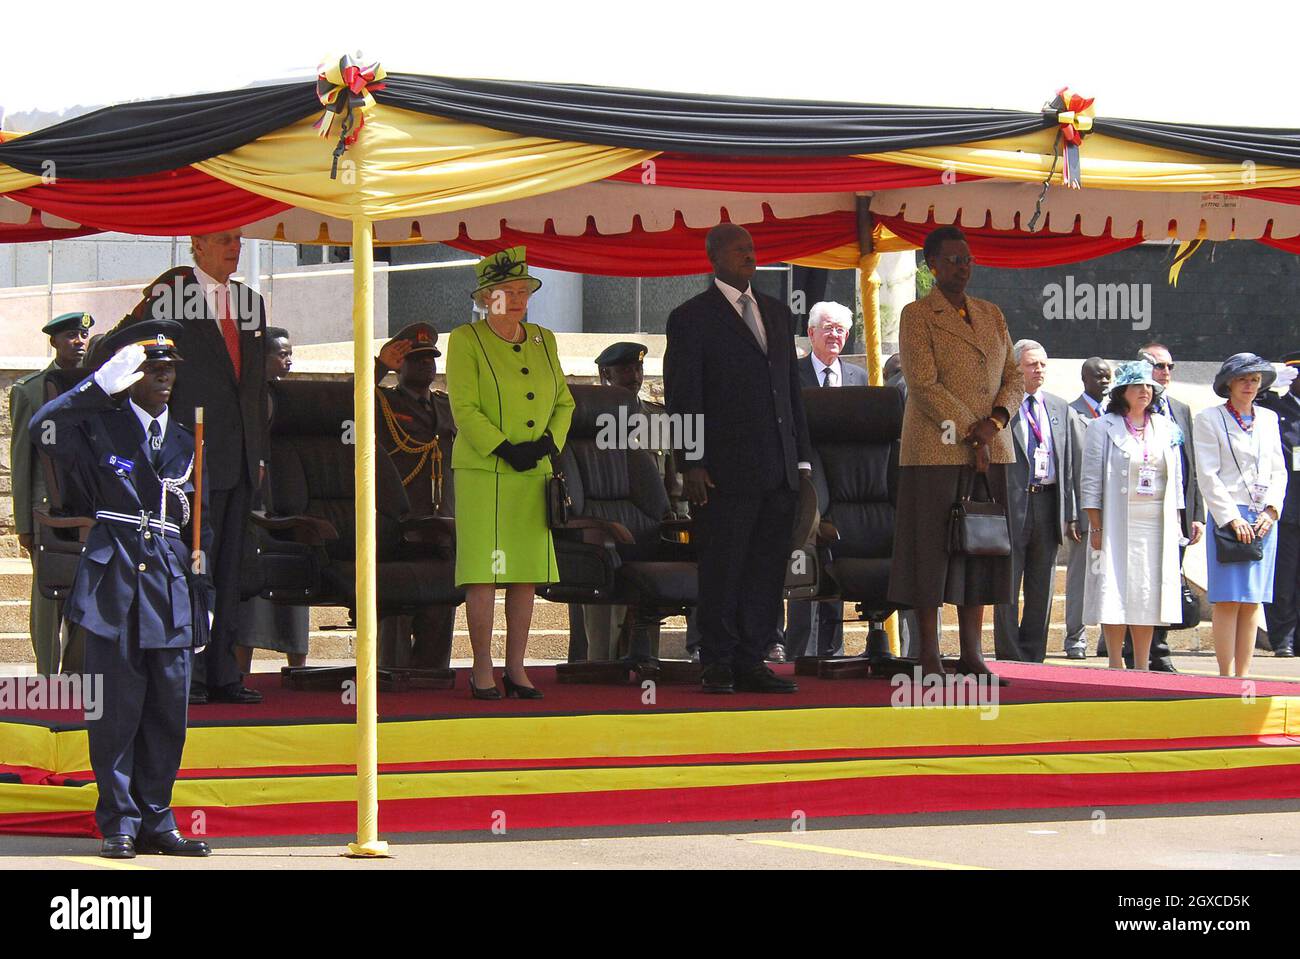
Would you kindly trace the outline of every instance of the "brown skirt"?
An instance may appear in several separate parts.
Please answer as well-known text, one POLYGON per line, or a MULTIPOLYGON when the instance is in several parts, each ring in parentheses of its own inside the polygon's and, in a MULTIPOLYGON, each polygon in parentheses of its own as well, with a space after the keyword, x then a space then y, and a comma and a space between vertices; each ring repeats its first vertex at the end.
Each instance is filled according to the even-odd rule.
MULTIPOLYGON (((936 466, 901 466, 888 597, 890 601, 916 608, 936 608, 946 603, 958 605, 992 605, 1011 602, 1011 557, 973 557, 948 552, 951 507, 958 498, 962 474, 970 467, 940 465, 936 466)), ((989 466, 988 478, 993 500, 1006 504, 1006 467, 1000 463, 989 466)), ((983 483, 979 483, 977 497, 983 495, 983 483)))

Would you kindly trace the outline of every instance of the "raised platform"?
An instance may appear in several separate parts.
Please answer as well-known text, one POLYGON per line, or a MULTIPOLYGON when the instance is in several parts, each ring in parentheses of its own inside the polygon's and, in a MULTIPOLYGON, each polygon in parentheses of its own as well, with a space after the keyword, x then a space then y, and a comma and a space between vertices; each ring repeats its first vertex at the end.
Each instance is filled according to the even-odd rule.
MULTIPOLYGON (((998 663, 1013 685, 998 691, 996 706, 905 708, 896 705, 903 691, 882 680, 820 681, 802 676, 797 696, 710 696, 693 687, 602 687, 558 685, 552 669, 530 668, 544 701, 471 701, 462 674, 458 690, 380 694, 380 834, 412 832, 807 818, 920 812, 1290 798, 1300 798, 1300 684, 998 663)), ((183 832, 201 821, 207 837, 348 833, 355 828, 355 726, 343 693, 282 690, 274 673, 253 679, 267 699, 260 706, 196 706, 173 803, 183 832)), ((95 794, 83 724, 76 713, 0 712, 0 832, 92 836, 95 794)))

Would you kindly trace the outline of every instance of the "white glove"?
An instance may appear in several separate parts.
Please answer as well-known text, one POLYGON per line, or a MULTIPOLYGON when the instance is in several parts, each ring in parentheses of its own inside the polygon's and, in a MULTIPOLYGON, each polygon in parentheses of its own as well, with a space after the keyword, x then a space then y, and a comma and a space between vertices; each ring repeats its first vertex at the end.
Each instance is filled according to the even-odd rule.
POLYGON ((93 376, 95 382, 110 396, 122 392, 141 379, 144 374, 138 369, 146 360, 145 348, 138 344, 131 344, 122 348, 99 369, 93 376))
POLYGON ((1292 382, 1300 375, 1300 370, 1295 366, 1285 364, 1273 363, 1274 368, 1277 372, 1277 377, 1272 387, 1277 390, 1284 393, 1288 391, 1292 382))

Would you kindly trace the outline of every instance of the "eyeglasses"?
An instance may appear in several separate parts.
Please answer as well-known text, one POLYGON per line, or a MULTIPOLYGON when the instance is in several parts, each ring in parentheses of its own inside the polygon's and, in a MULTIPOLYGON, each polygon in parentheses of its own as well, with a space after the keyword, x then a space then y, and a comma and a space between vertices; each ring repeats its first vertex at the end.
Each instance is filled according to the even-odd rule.
POLYGON ((974 258, 968 255, 950 254, 952 255, 940 255, 938 259, 945 261, 954 266, 968 266, 974 263, 974 258))

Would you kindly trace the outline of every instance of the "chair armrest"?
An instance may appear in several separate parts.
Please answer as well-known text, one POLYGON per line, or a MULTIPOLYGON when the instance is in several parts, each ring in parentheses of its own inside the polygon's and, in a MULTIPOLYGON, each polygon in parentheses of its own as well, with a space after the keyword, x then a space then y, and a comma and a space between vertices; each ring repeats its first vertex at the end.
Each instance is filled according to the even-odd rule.
POLYGON ((816 532, 816 541, 817 545, 827 545, 839 541, 841 537, 836 527, 829 521, 822 520, 818 525, 816 532))
POLYGON ((55 516, 49 513, 48 509, 44 507, 37 507, 33 509, 33 514, 36 520, 40 525, 52 528, 59 528, 63 529, 74 528, 91 529, 97 522, 92 517, 76 516, 55 516))
POLYGON ((453 518, 438 516, 421 516, 405 519, 399 524, 403 541, 409 543, 438 544, 455 544, 455 522, 453 518))
POLYGON ((252 521, 258 526, 273 532, 287 532, 291 534, 294 541, 308 545, 318 546, 339 539, 339 533, 332 523, 321 518, 303 515, 277 516, 270 516, 264 511, 256 510, 251 512, 252 521))
POLYGON ((559 529, 579 531, 582 542, 594 545, 611 545, 615 543, 630 544, 634 543, 635 539, 627 528, 619 523, 592 517, 572 517, 559 529))

